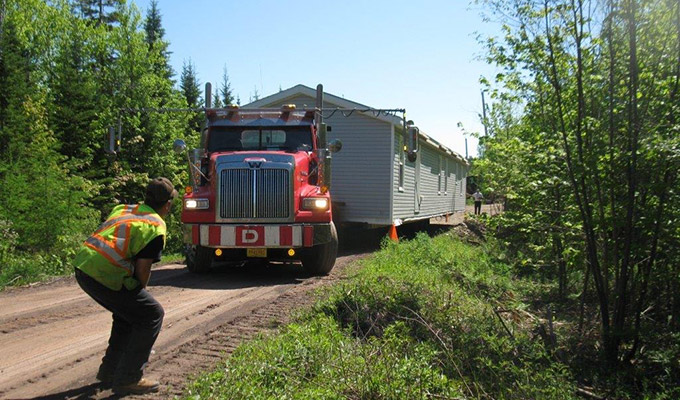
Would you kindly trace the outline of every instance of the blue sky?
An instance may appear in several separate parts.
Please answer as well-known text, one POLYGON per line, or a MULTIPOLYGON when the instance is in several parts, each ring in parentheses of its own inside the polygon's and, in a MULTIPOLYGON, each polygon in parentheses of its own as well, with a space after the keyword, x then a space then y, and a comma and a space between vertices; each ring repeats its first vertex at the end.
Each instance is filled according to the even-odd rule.
MULTIPOLYGON (((409 118, 423 131, 460 154, 465 154, 465 139, 461 129, 457 126, 460 121, 467 131, 483 131, 478 115, 482 112, 479 76, 491 77, 495 74, 493 68, 476 59, 484 51, 475 38, 477 33, 487 34, 497 30, 496 26, 482 22, 478 9, 470 6, 467 0, 432 0, 410 1, 395 0, 295 1, 254 0, 236 1, 202 0, 191 1, 173 0, 159 0, 158 4, 166 33, 165 38, 170 42, 171 64, 179 77, 183 62, 190 60, 195 64, 201 84, 211 81, 214 86, 220 82, 226 64, 233 92, 240 97, 241 104, 248 103, 256 90, 263 97, 302 83, 313 88, 321 82, 326 92, 376 108, 405 108, 409 118)), ((151 0, 133 0, 145 16, 151 0)), ((469 155, 476 155, 476 139, 468 137, 469 155)))

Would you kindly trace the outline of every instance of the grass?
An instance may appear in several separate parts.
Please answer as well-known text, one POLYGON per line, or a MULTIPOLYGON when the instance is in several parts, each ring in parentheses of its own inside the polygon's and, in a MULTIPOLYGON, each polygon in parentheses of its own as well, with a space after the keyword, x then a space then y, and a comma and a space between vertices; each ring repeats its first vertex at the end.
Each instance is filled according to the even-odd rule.
POLYGON ((565 399, 575 397, 575 387, 567 370, 553 360, 540 339, 523 322, 511 319, 525 306, 518 301, 509 267, 492 256, 493 252, 463 243, 449 233, 432 238, 420 233, 415 239, 398 243, 384 241, 382 250, 351 273, 346 283, 334 287, 312 308, 278 332, 241 345, 227 360, 189 385, 185 397, 196 399, 210 398, 249 399, 282 398, 309 399, 327 398, 414 399, 424 398, 565 399))
POLYGON ((184 254, 177 252, 172 252, 174 253, 163 254, 159 263, 160 264, 179 263, 183 262, 185 257, 184 254))
MULTIPOLYGON (((61 252, 51 253, 41 253, 17 252, 10 254, 5 254, 0 257, 0 291, 13 286, 20 286, 36 282, 44 281, 52 279, 56 277, 69 275, 73 274, 73 268, 71 262, 73 259, 78 246, 65 247, 61 252)), ((177 253, 163 254, 160 264, 164 264, 176 262, 181 262, 184 258, 183 254, 177 253)))
POLYGON ((69 264, 72 257, 72 252, 68 251, 57 253, 41 253, 19 252, 4 256, 0 258, 0 291, 12 286, 20 286, 35 282, 48 280, 58 276, 68 275, 73 273, 73 267, 69 264))

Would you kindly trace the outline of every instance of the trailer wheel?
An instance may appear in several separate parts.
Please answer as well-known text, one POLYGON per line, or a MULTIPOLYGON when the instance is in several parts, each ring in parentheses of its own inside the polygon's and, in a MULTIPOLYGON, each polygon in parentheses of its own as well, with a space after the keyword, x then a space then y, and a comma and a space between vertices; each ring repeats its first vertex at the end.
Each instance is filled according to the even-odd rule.
POLYGON ((311 275, 318 276, 327 275, 333 268, 337 256, 338 244, 338 238, 337 231, 333 222, 331 222, 331 241, 327 243, 321 244, 308 249, 302 257, 302 264, 305 271, 311 275))
POLYGON ((186 264, 189 271, 193 273, 204 273, 208 271, 212 263, 214 257, 212 249, 197 245, 187 246, 186 253, 186 264))

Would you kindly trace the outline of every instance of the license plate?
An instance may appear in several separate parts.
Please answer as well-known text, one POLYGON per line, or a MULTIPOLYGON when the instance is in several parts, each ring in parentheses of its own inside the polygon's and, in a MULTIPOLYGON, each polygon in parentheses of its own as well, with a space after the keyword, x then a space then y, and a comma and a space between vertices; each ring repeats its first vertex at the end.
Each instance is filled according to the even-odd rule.
POLYGON ((247 251, 247 257, 258 257, 263 258, 267 257, 267 249, 265 248, 248 248, 247 251))

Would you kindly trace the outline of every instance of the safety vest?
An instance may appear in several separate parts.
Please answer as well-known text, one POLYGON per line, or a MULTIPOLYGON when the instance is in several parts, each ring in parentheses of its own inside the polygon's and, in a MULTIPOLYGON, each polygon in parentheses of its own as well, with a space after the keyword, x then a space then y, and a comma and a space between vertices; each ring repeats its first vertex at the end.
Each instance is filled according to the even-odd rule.
POLYGON ((108 288, 118 291, 124 284, 127 289, 132 290, 140 284, 138 280, 134 278, 134 256, 150 243, 157 236, 162 235, 165 241, 166 229, 165 221, 149 206, 144 204, 137 205, 119 205, 115 207, 105 222, 84 242, 74 260, 74 266, 108 288))

